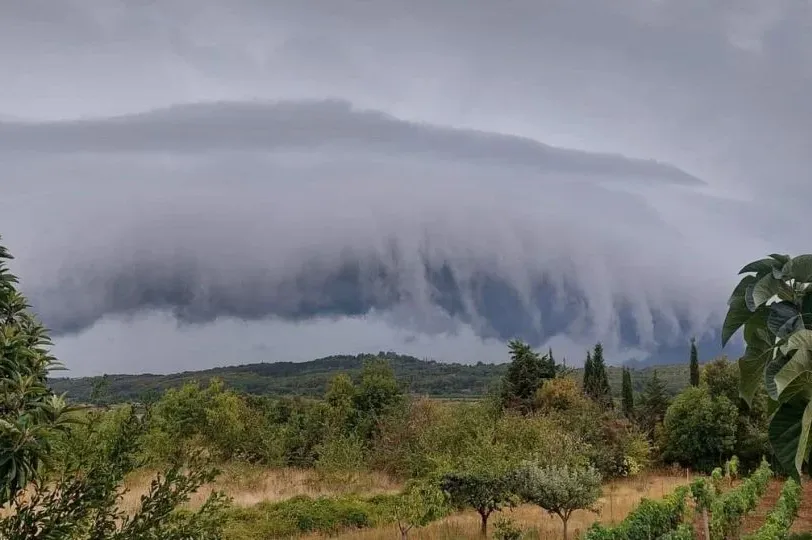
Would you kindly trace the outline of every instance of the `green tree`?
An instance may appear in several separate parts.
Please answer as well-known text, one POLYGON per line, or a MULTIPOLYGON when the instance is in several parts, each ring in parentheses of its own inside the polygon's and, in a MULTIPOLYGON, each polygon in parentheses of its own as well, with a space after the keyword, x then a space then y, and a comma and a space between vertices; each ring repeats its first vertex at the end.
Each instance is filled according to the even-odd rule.
POLYGON ((690 387, 677 396, 668 409, 663 424, 663 456, 665 460, 709 471, 716 466, 721 466, 724 461, 731 456, 735 447, 738 410, 728 398, 722 395, 713 397, 706 386, 690 387))
POLYGON ((555 377, 556 373, 555 367, 547 356, 541 356, 527 344, 519 340, 512 340, 509 344, 511 362, 502 382, 502 401, 503 407, 518 409, 526 413, 533 410, 533 403, 536 393, 544 381, 555 377))
POLYGON ((414 528, 424 526, 448 514, 448 502, 444 493, 436 486, 426 482, 415 482, 410 484, 398 498, 396 502, 394 511, 396 520, 402 540, 406 540, 410 531, 414 528))
POLYGON ((698 356, 695 337, 691 339, 690 354, 690 386, 698 386, 700 381, 700 374, 698 356))
POLYGON ((63 399, 54 395, 46 385, 48 370, 59 364, 48 352, 50 342, 44 329, 29 312, 26 300, 16 289, 17 279, 7 270, 6 261, 12 256, 0 246, 0 366, 0 472, 3 484, 0 496, 7 511, 0 520, 0 537, 16 540, 94 540, 104 538, 116 540, 139 540, 149 538, 218 540, 221 536, 222 520, 226 502, 222 494, 214 493, 197 512, 176 512, 201 485, 212 481, 217 473, 195 461, 173 467, 154 479, 148 492, 142 496, 139 508, 131 515, 125 515, 118 506, 124 477, 140 465, 140 442, 147 421, 130 409, 112 433, 87 427, 88 440, 83 442, 81 453, 63 453, 59 470, 46 470, 43 463, 55 463, 59 453, 54 443, 73 435, 69 429, 77 421, 76 410, 68 407, 63 399))
POLYGON ((622 373, 622 390, 621 394, 622 407, 622 411, 625 417, 630 419, 634 417, 634 398, 631 377, 629 368, 623 366, 622 373))
POLYGON ((810 429, 812 422, 812 255, 807 254, 794 257, 772 253, 769 257, 749 263, 740 270, 741 280, 734 289, 728 302, 729 308, 722 327, 721 339, 724 346, 741 327, 746 346, 744 355, 739 359, 741 397, 750 404, 763 380, 770 402, 768 408, 773 411, 769 426, 769 439, 777 459, 783 467, 797 478, 809 457, 810 429))
POLYGON ((738 404, 740 400, 739 391, 739 369, 737 365, 731 362, 724 356, 719 356, 711 362, 705 365, 701 375, 701 382, 707 385, 712 396, 718 396, 722 395, 728 398, 733 403, 738 404))
POLYGON ((405 397, 399 385, 389 362, 379 357, 365 362, 357 390, 353 396, 353 406, 356 417, 355 427, 360 437, 365 440, 370 440, 378 434, 382 421, 405 405, 405 397))
POLYGON ((585 387, 587 394, 597 403, 605 408, 613 409, 613 404, 603 352, 603 348, 601 343, 597 343, 594 348, 591 359, 591 374, 589 382, 585 387))
POLYGON ((585 510, 598 511, 593 507, 601 495, 601 477, 595 468, 572 468, 565 466, 540 467, 533 463, 526 463, 515 472, 516 491, 523 500, 539 506, 551 514, 557 515, 562 520, 564 540, 568 539, 568 521, 575 510, 585 510))
POLYGON ((583 390, 586 395, 589 396, 595 383, 594 381, 595 377, 594 365, 591 353, 591 351, 587 351, 587 355, 585 360, 582 384, 583 390))
POLYGON ((467 470, 462 472, 448 473, 442 477, 441 486, 452 504, 460 508, 470 507, 477 511, 481 520, 481 533, 483 537, 487 536, 488 519, 493 512, 501 510, 505 506, 512 504, 514 497, 510 480, 505 472, 494 468, 493 462, 490 467, 481 467, 475 470, 467 470))
POLYGON ((669 400, 665 384, 659 377, 657 371, 653 370, 652 374, 647 381, 640 397, 640 405, 638 409, 638 419, 641 426, 651 437, 653 437, 657 426, 662 422, 664 418, 669 405, 669 400))

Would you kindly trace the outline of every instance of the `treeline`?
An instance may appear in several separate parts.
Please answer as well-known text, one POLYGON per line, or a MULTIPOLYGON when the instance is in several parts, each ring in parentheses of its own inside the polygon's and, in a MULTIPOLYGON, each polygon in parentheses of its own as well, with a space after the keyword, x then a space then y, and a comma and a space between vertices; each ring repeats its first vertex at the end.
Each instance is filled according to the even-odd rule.
MULTIPOLYGON (((85 403, 106 404, 151 400, 171 388, 178 388, 189 382, 198 382, 204 385, 215 379, 222 380, 228 387, 244 393, 277 397, 286 396, 298 396, 316 398, 323 396, 331 379, 338 373, 346 373, 357 381, 365 362, 373 358, 382 358, 388 361, 404 391, 411 394, 450 399, 480 398, 497 389, 508 367, 506 363, 455 364, 419 359, 411 356, 382 351, 376 354, 337 355, 306 362, 259 363, 164 375, 148 374, 129 375, 111 374, 102 376, 72 378, 62 377, 49 379, 49 383, 57 393, 66 393, 72 400, 85 403)), ((674 395, 686 387, 688 379, 688 365, 663 365, 630 370, 633 391, 638 393, 642 391, 651 373, 656 369, 669 395, 674 395)), ((607 374, 613 396, 619 397, 623 368, 608 365, 607 374)), ((572 369, 572 376, 580 381, 584 372, 583 368, 572 369)))

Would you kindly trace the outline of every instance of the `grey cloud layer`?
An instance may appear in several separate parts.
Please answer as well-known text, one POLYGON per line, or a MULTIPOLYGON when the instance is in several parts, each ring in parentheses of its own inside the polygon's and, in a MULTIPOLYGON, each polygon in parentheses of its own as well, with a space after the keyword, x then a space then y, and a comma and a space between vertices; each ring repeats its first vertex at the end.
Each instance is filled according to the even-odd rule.
MULTIPOLYGON (((481 337, 525 337, 538 345, 556 334, 603 339, 619 347, 651 348, 678 342, 688 333, 708 334, 707 320, 717 313, 727 279, 691 277, 692 259, 724 261, 718 252, 691 245, 693 232, 662 220, 663 203, 704 198, 684 185, 701 186, 700 181, 668 165, 555 149, 526 139, 413 124, 369 112, 355 111, 345 104, 301 102, 272 105, 212 104, 115 119, 51 124, 4 124, 0 129, 0 144, 15 165, 8 174, 20 200, 29 204, 60 205, 59 231, 40 244, 47 221, 38 226, 25 221, 26 203, 3 224, 12 240, 28 246, 21 261, 36 308, 58 334, 86 329, 104 316, 168 309, 183 323, 211 322, 219 317, 304 319, 386 313, 393 323, 429 333, 445 332, 460 324, 470 325, 481 337), (60 170, 70 170, 71 192, 54 199, 46 189, 58 189, 60 170), (674 253, 684 253, 685 261, 672 261, 674 253)), ((700 217, 691 225, 708 237, 700 217)))
POLYGON ((173 311, 184 322, 199 322, 229 316, 255 319, 271 315, 300 321, 322 313, 335 317, 374 310, 393 325, 434 333, 469 324, 481 337, 521 334, 537 341, 562 331, 584 343, 599 337, 617 348, 683 343, 688 333, 712 335, 739 263, 767 252, 808 250, 797 222, 812 191, 808 146, 812 136, 811 7, 800 2, 645 0, 542 2, 485 0, 341 2, 170 0, 161 3, 13 0, 0 7, 0 71, 9 75, 0 86, 0 198, 14 203, 0 215, 0 230, 19 258, 15 266, 46 320, 60 332, 78 331, 107 314, 130 314, 147 308, 173 311))

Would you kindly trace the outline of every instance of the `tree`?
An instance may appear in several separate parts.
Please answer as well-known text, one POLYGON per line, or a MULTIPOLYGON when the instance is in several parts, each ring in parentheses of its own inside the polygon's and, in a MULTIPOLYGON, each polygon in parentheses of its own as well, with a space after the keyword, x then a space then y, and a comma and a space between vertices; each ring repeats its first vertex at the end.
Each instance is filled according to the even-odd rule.
POLYGON ((613 408, 611 389, 609 385, 605 361, 603 357, 603 348, 601 343, 597 343, 594 348, 591 358, 590 378, 588 382, 585 380, 585 389, 588 395, 597 403, 605 408, 613 408))
POLYGON ((410 531, 416 527, 422 527, 445 516, 448 512, 447 500, 445 494, 436 486, 424 482, 410 484, 398 498, 395 504, 394 512, 396 522, 400 531, 402 540, 406 540, 410 531))
POLYGON ((544 381, 555 377, 556 373, 555 367, 546 356, 542 357, 527 344, 519 340, 512 340, 509 344, 511 362, 503 379, 502 396, 503 407, 516 408, 526 413, 532 411, 534 399, 537 391, 544 381))
POLYGON ((487 536, 488 519, 494 511, 498 511, 513 502, 512 486, 506 474, 492 468, 483 467, 478 470, 468 470, 463 472, 449 473, 443 476, 441 483, 441 488, 448 496, 452 504, 458 507, 470 507, 476 510, 481 520, 481 533, 483 537, 487 536))
POLYGON ((812 424, 812 255, 807 254, 794 257, 781 254, 772 254, 767 257, 747 264, 739 272, 743 277, 734 289, 728 302, 729 308, 722 327, 721 338, 723 347, 739 329, 743 328, 745 352, 738 362, 741 375, 740 395, 749 405, 763 380, 770 400, 769 409, 774 411, 769 424, 769 438, 776 457, 784 469, 798 478, 804 463, 809 461, 810 428, 812 424))
POLYGON ((591 354, 591 351, 587 351, 586 359, 584 365, 584 370, 582 384, 583 390, 586 395, 589 396, 592 389, 595 384, 594 381, 595 376, 594 373, 594 366, 591 354))
POLYGON ((559 411, 564 412, 576 409, 583 409, 592 404, 578 388, 576 381, 571 378, 566 378, 560 377, 546 381, 538 391, 534 403, 534 409, 546 412, 559 411))
POLYGON ((665 415, 669 405, 669 401, 666 389, 665 383, 660 380, 656 370, 653 370, 652 374, 647 381, 640 399, 639 416, 639 423, 651 437, 653 437, 656 426, 661 423, 665 415))
POLYGON ((214 493, 198 512, 175 512, 201 485, 212 481, 217 472, 195 461, 171 468, 155 479, 133 515, 125 516, 118 506, 124 477, 142 463, 140 442, 147 421, 131 409, 111 436, 102 438, 99 431, 90 431, 82 453, 68 453, 69 460, 50 472, 43 464, 56 461, 55 441, 74 432, 68 426, 76 425, 78 409, 69 406, 46 386, 48 371, 59 365, 48 351, 50 340, 40 323, 29 313, 26 299, 16 290, 17 278, 9 272, 6 263, 12 256, 0 245, 0 412, 0 500, 7 511, 0 520, 0 538, 46 540, 57 538, 68 540, 93 540, 100 538, 135 540, 147 538, 215 540, 221 538, 222 516, 226 501, 220 493, 214 493))
POLYGON ((698 386, 700 381, 698 354, 695 338, 691 338, 690 355, 690 386, 698 386))
POLYGON ((735 447, 738 410, 734 404, 724 395, 713 397, 705 385, 698 387, 690 387, 677 396, 668 409, 663 424, 663 453, 664 459, 708 471, 721 464, 732 454, 735 447))
POLYGON ((622 411, 625 417, 631 419, 634 415, 634 400, 631 376, 629 368, 623 366, 622 377, 622 390, 621 394, 622 407, 622 411))
POLYGON ((539 506, 551 514, 557 515, 562 520, 564 540, 568 539, 568 522, 573 512, 580 509, 598 511, 593 507, 601 495, 601 477, 595 468, 572 468, 565 466, 540 467, 533 463, 526 463, 515 472, 516 491, 523 500, 539 506))

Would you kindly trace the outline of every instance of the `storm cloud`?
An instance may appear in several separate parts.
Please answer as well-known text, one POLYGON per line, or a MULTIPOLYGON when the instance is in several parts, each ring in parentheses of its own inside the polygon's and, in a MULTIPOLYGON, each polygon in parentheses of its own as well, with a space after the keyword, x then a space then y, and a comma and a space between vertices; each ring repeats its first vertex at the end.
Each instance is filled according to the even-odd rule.
POLYGON ((247 361, 303 359, 320 354, 388 349, 460 361, 494 360, 501 342, 514 336, 567 350, 578 364, 584 347, 600 338, 617 361, 631 357, 672 358, 693 334, 714 345, 728 292, 742 263, 768 252, 805 250, 804 235, 796 227, 803 198, 812 195, 806 146, 812 133, 809 9, 800 3, 600 2, 505 3, 345 2, 322 4, 267 2, 168 2, 161 5, 73 0, 62 3, 11 2, 0 22, 0 70, 13 76, 0 89, 0 233, 17 258, 14 265, 35 308, 57 337, 57 351, 76 372, 165 371, 247 361))

